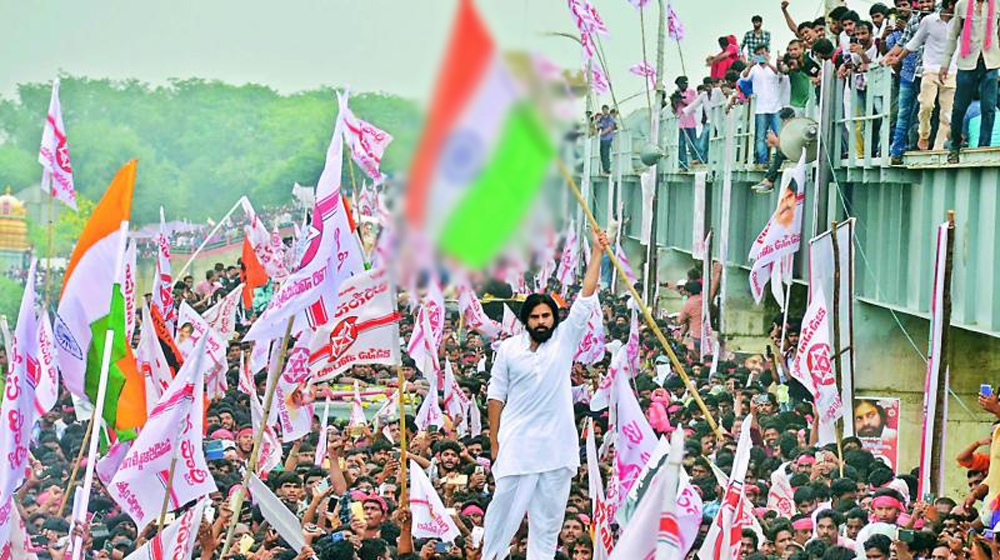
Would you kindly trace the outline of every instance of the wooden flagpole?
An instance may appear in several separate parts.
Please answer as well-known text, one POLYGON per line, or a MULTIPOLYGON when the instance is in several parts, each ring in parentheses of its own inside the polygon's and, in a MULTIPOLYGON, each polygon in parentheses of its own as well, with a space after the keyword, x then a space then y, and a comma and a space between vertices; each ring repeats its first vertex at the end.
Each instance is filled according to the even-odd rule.
POLYGON ((169 506, 169 499, 172 492, 173 478, 177 461, 176 450, 177 445, 175 443, 175 452, 169 467, 166 487, 160 513, 157 524, 157 531, 158 533, 162 532, 166 514, 169 506))
POLYGON ((54 197, 51 188, 51 177, 46 171, 45 175, 48 176, 48 188, 49 196, 48 200, 47 233, 47 254, 45 274, 44 293, 44 306, 45 314, 49 312, 52 264, 54 241, 54 224, 53 217, 54 205, 53 201, 54 197))
POLYGON ((88 449, 94 426, 94 422, 95 416, 92 416, 90 420, 78 453, 68 482, 61 501, 56 517, 61 517, 64 511, 73 487, 76 481, 79 471, 79 467, 83 459, 84 451, 88 449))
MULTIPOLYGON (((834 363, 836 387, 838 394, 842 395, 843 380, 842 371, 841 340, 840 323, 840 285, 841 281, 840 258, 840 252, 838 236, 838 223, 835 219, 831 224, 831 236, 833 259, 833 288, 831 312, 832 316, 834 363)), ((836 421, 835 428, 837 450, 840 467, 840 477, 844 477, 843 437, 844 427, 844 419, 843 415, 836 421)), ((841 403, 842 408, 846 406, 848 410, 852 410, 852 403, 841 403)))
MULTIPOLYGON (((234 496, 233 515, 229 525, 220 557, 224 558, 232 543, 236 527, 239 521, 241 511, 246 495, 251 476, 255 474, 261 447, 262 437, 265 430, 261 429, 254 434, 253 446, 241 487, 234 496)), ((269 378, 262 415, 263 422, 267 422, 273 402, 276 386, 287 355, 287 348, 294 322, 294 316, 288 319, 286 330, 281 340, 278 359, 269 378)))
MULTIPOLYGON (((720 440, 724 438, 724 434, 712 416, 698 393, 697 388, 692 382, 673 351, 665 337, 652 316, 649 308, 644 302, 633 285, 629 284, 624 270, 610 247, 605 247, 604 251, 617 271, 619 276, 638 306, 647 324, 657 338, 666 353, 674 371, 681 377, 714 433, 720 440)), ((561 159, 556 159, 558 168, 580 204, 593 230, 600 231, 600 227, 592 213, 586 204, 569 170, 561 159)))
MULTIPOLYGON (((946 245, 946 255, 943 279, 942 321, 940 347, 940 359, 937 365, 937 385, 930 388, 936 403, 934 417, 934 427, 936 434, 945 434, 946 417, 945 402, 947 398, 947 390, 950 342, 949 331, 952 307, 951 288, 953 272, 955 225, 955 211, 950 209, 947 213, 948 227, 948 237, 946 245)), ((942 461, 944 453, 944 437, 931 437, 930 474, 930 488, 924 490, 940 497, 942 488, 942 461)))
POLYGON ((399 385, 398 394, 399 422, 400 436, 399 435, 400 449, 400 466, 398 483, 400 488, 400 495, 399 504, 408 506, 408 456, 406 430, 405 397, 405 380, 401 366, 397 365, 397 380, 399 385))

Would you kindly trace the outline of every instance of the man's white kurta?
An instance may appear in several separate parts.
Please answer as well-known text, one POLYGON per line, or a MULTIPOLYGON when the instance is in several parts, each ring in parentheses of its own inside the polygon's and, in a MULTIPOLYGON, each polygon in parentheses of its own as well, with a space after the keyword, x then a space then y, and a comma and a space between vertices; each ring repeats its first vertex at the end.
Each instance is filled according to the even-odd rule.
POLYGON ((499 449, 493 472, 495 478, 550 471, 564 468, 577 469, 580 465, 578 435, 574 420, 572 392, 570 375, 573 358, 584 334, 591 310, 600 304, 596 293, 588 297, 578 297, 572 306, 568 317, 557 326, 550 340, 540 345, 534 353, 530 349, 530 336, 526 331, 501 343, 492 371, 487 398, 504 402, 498 435, 499 449))

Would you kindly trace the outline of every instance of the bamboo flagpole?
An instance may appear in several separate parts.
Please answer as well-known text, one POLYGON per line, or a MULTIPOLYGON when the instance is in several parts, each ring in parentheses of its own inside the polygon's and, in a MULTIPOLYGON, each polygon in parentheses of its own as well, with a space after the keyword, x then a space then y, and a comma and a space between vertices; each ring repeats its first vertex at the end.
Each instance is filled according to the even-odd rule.
MULTIPOLYGON (((647 324, 657 338, 667 355, 675 372, 680 376, 715 434, 720 439, 724 439, 724 434, 712 416, 698 393, 697 388, 692 382, 673 351, 664 335, 657 325, 649 309, 636 290, 627 280, 625 272, 611 247, 604 247, 604 251, 617 271, 618 275, 638 306, 647 324)), ((600 231, 600 227, 592 213, 586 204, 570 172, 561 159, 556 159, 558 168, 580 204, 592 229, 600 231)))
POLYGON ((47 229, 47 255, 45 272, 44 295, 44 309, 47 314, 49 312, 50 298, 50 292, 52 269, 52 262, 54 250, 54 222, 53 218, 54 206, 54 196, 51 189, 51 175, 47 172, 42 175, 47 178, 49 198, 48 196, 47 229))
MULTIPOLYGON (((928 358, 930 368, 937 370, 927 377, 934 382, 926 390, 926 399, 933 399, 934 404, 932 417, 933 421, 931 433, 933 437, 926 438, 922 445, 929 446, 929 461, 921 462, 920 492, 918 496, 922 499, 928 493, 939 497, 943 488, 943 460, 945 445, 944 437, 947 419, 946 410, 950 347, 949 334, 952 307, 951 290, 953 271, 955 224, 955 212, 950 209, 947 213, 945 250, 942 276, 934 279, 941 282, 940 303, 935 301, 939 294, 932 294, 931 325, 931 347, 928 358), (934 337, 938 338, 937 349, 934 348, 934 337), (940 311, 935 311, 940 304, 940 311)), ((925 423, 931 420, 925 417, 925 423)), ((925 406, 925 415, 928 410, 925 406)))
POLYGON ((70 478, 64 491, 62 499, 56 517, 61 517, 65 509, 70 495, 79 473, 79 467, 82 462, 84 453, 89 447, 89 441, 92 435, 94 424, 94 420, 95 416, 92 415, 87 427, 81 446, 74 463, 70 478))
POLYGON ((405 387, 406 381, 401 366, 397 365, 397 380, 399 385, 398 394, 399 422, 400 436, 399 434, 400 450, 399 480, 398 484, 400 488, 399 504, 408 504, 408 460, 405 407, 405 387))
MULTIPOLYGON (((843 383, 841 347, 840 316, 840 296, 841 288, 840 252, 838 236, 838 223, 835 219, 831 224, 831 237, 833 257, 833 290, 831 311, 832 315, 834 361, 835 380, 838 394, 843 395, 843 383)), ((837 419, 835 426, 835 432, 840 471, 840 477, 844 477, 843 437, 844 427, 844 415, 837 419)), ((851 403, 842 403, 840 407, 850 407, 851 403)))
MULTIPOLYGON (((232 509, 233 515, 227 531, 222 551, 220 557, 224 558, 232 543, 251 476, 255 474, 257 466, 264 431, 262 428, 254 434, 252 451, 247 464, 247 468, 241 486, 234 496, 232 509)), ((287 348, 295 318, 294 315, 288 319, 285 333, 281 339, 281 345, 275 367, 269 376, 262 416, 262 421, 266 422, 272 406, 278 378, 281 374, 287 354, 287 348)))

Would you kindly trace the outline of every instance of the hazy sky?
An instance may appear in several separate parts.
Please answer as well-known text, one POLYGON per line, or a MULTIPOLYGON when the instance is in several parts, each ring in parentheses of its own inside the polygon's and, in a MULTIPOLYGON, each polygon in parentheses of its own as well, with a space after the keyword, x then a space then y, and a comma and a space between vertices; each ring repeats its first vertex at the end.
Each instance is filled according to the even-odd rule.
MULTIPOLYGON (((457 0, 181 0, 167 1, 129 0, 0 0, 0 21, 5 22, 0 60, 0 95, 11 97, 17 82, 50 80, 59 70, 91 77, 136 78, 156 84, 172 77, 202 77, 235 83, 258 82, 288 92, 324 85, 349 85, 356 90, 382 90, 422 99, 428 97, 457 0)), ((476 0, 503 47, 541 52, 563 67, 580 67, 580 47, 569 39, 545 37, 547 31, 571 32, 575 29, 564 0, 476 0)), ((682 46, 689 75, 700 77, 705 74, 704 57, 717 51, 717 36, 732 33, 739 37, 750 28, 749 17, 759 12, 781 47, 791 38, 781 19, 778 0, 674 0, 675 8, 688 31, 682 46)), ((611 78, 619 98, 642 91, 642 80, 628 73, 628 67, 643 60, 639 13, 624 0, 593 0, 612 34, 602 42, 610 63, 611 78)), ((645 13, 647 52, 651 65, 655 59, 656 2, 651 2, 645 13)), ((792 0, 792 12, 798 17, 817 17, 821 0, 792 0)), ((667 42, 666 75, 670 82, 681 72, 677 44, 667 42)))

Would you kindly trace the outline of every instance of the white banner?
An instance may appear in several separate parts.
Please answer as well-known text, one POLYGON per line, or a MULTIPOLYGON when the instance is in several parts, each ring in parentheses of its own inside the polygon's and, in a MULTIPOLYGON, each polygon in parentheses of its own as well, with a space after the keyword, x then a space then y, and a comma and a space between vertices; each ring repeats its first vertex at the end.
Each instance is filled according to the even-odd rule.
POLYGON ((703 241, 705 235, 706 201, 706 185, 707 173, 703 171, 694 172, 693 201, 692 240, 692 258, 696 260, 703 259, 705 254, 705 247, 703 241))
POLYGON ((267 229, 254 210, 248 199, 244 197, 241 201, 245 213, 250 220, 250 224, 246 226, 245 231, 248 240, 258 260, 270 278, 279 283, 283 282, 287 279, 289 272, 286 263, 288 249, 285 246, 277 229, 270 234, 267 229))
POLYGON ((151 305, 157 307, 170 333, 173 334, 177 316, 177 312, 173 296, 173 285, 169 239, 165 231, 163 211, 161 206, 161 219, 159 232, 156 238, 157 250, 157 258, 153 284, 151 305))
POLYGON ((356 275, 344 282, 339 293, 336 313, 328 324, 318 330, 310 348, 309 364, 316 382, 331 379, 355 365, 368 364, 396 365, 400 363, 400 344, 396 292, 388 271, 384 268, 370 270, 356 275))
POLYGON ((236 335, 236 318, 237 310, 241 300, 243 285, 242 283, 229 292, 223 299, 219 301, 205 312, 204 318, 208 325, 225 341, 231 340, 236 335))
POLYGON ((712 247, 712 230, 704 237, 703 248, 701 306, 702 315, 701 334, 699 345, 700 360, 704 360, 705 356, 713 352, 713 335, 711 323, 711 287, 712 279, 711 275, 712 267, 712 259, 711 255, 712 247))
MULTIPOLYGON (((615 432, 616 436, 615 443, 616 453, 615 470, 619 484, 618 501, 612 504, 616 510, 638 479, 638 474, 649 459, 657 443, 657 438, 643 413, 629 382, 629 377, 620 371, 613 380, 612 399, 616 411, 615 432)), ((616 355, 616 360, 627 361, 627 350, 623 347, 616 355)))
MULTIPOLYGON (((287 352, 284 369, 277 379, 274 395, 274 401, 267 424, 271 426, 279 424, 281 428, 282 440, 286 443, 297 440, 310 432, 313 414, 312 396, 310 388, 311 378, 308 364, 310 353, 309 347, 313 337, 313 332, 303 332, 299 337, 293 348, 287 352)), ((278 359, 276 354, 273 358, 278 359)))
POLYGON ((300 523, 296 516, 288 508, 257 476, 251 475, 249 483, 249 489, 264 518, 276 531, 296 552, 300 552, 305 545, 305 541, 300 523))
MULTIPOLYGON (((327 153, 326 164, 318 182, 312 220, 304 237, 305 248, 298 270, 290 275, 275 293, 269 305, 247 333, 245 340, 272 340, 281 336, 288 320, 304 312, 309 326, 315 329, 327 323, 337 304, 336 297, 344 281, 354 274, 364 270, 361 248, 351 229, 340 191, 344 121, 338 116, 332 141, 327 153)), ((346 108, 346 97, 340 96, 341 116, 346 108)))
POLYGON ((49 108, 43 132, 38 160, 44 169, 41 187, 48 191, 49 195, 77 211, 73 173, 65 127, 63 121, 59 96, 60 81, 56 79, 53 83, 49 108))
MULTIPOLYGON (((855 219, 851 218, 837 225, 837 237, 839 258, 840 280, 838 307, 842 372, 840 372, 841 388, 841 400, 844 404, 853 402, 854 389, 853 384, 854 364, 853 329, 854 243, 855 219)), ((814 286, 822 286, 824 294, 834 294, 834 273, 833 238, 828 231, 810 240, 809 246, 809 265, 808 269, 810 292, 814 286)), ((844 422, 844 436, 855 436, 853 422, 844 422)))
POLYGON ((125 342, 131 345, 136 325, 136 304, 137 300, 136 289, 137 261, 136 244, 134 240, 130 239, 127 244, 126 248, 124 265, 122 289, 124 301, 125 313, 125 342))
POLYGON ((575 275, 579 260, 579 249, 575 223, 571 220, 566 231, 563 247, 556 275, 557 279, 563 287, 564 291, 575 281, 575 275))
POLYGON ((603 360, 606 352, 605 337, 605 329, 603 321, 603 310, 598 306, 594 306, 586 324, 586 330, 574 357, 574 361, 587 365, 591 365, 603 360))
POLYGON ((159 341, 149 308, 144 307, 139 342, 135 352, 136 365, 144 380, 147 413, 151 413, 162 395, 168 388, 172 379, 172 374, 159 341))
POLYGON ((381 160, 388 145, 392 142, 393 138, 390 134, 361 119, 357 118, 345 103, 340 109, 345 112, 344 117, 345 124, 344 133, 352 154, 353 159, 371 179, 380 182, 384 179, 380 169, 381 160))
MULTIPOLYGON (((27 277, 26 287, 22 297, 17 324, 14 333, 9 365, 0 412, 4 427, 0 433, 0 505, 0 543, 7 543, 12 537, 12 533, 17 522, 13 499, 14 493, 25 479, 31 466, 29 448, 35 423, 39 417, 48 411, 39 407, 36 398, 36 386, 40 381, 49 384, 50 380, 40 377, 39 361, 42 357, 38 342, 38 335, 41 328, 36 312, 35 281, 36 261, 32 260, 27 277)), ((48 361, 51 362, 51 347, 48 361)))
POLYGON ((132 445, 107 489, 112 498, 133 520, 137 527, 144 527, 156 519, 161 510, 168 485, 171 460, 175 458, 177 462, 170 487, 167 511, 175 511, 185 504, 217 490, 204 456, 203 445, 204 374, 212 366, 204 357, 206 353, 204 340, 194 350, 193 359, 186 361, 150 415, 144 427, 132 445))
POLYGON ((748 415, 743 422, 731 473, 723 495, 721 505, 697 554, 699 560, 718 560, 726 558, 736 560, 741 558, 740 549, 743 529, 749 527, 749 520, 754 518, 754 512, 748 510, 745 494, 745 476, 749 464, 751 443, 750 436, 751 421, 748 415))
MULTIPOLYGON (((227 368, 227 341, 221 334, 211 327, 207 321, 185 302, 181 302, 178 323, 179 328, 187 324, 191 325, 193 330, 189 340, 192 347, 198 344, 202 338, 206 338, 205 350, 216 366, 227 368)), ((186 361, 190 356, 190 351, 184 357, 186 361)))
POLYGON ((414 538, 432 538, 439 539, 444 542, 452 542, 459 534, 459 530, 447 512, 441 500, 423 469, 416 462, 411 460, 409 467, 411 482, 409 497, 412 520, 412 533, 414 538))
POLYGON ((207 498, 201 498, 196 505, 188 510, 152 539, 130 554, 125 560, 187 560, 191 558, 197 543, 200 526, 204 516, 204 510, 210 502, 207 498))
MULTIPOLYGON (((946 221, 937 228, 936 255, 930 312, 929 348, 924 392, 923 417, 919 467, 920 472, 918 496, 922 496, 932 488, 932 479, 939 481, 943 479, 943 472, 931 473, 933 447, 932 438, 941 437, 937 432, 943 431, 944 426, 939 427, 935 426, 936 407, 945 404, 937 402, 937 389, 940 385, 941 347, 945 325, 944 308, 944 278, 946 273, 948 240, 950 233, 949 225, 946 221)), ((943 469, 945 461, 941 459, 939 466, 943 469)))
POLYGON ((770 279, 773 266, 777 265, 782 258, 796 253, 800 246, 806 187, 806 164, 803 158, 797 166, 783 172, 777 207, 772 217, 753 243, 748 258, 753 261, 749 278, 751 291, 757 305, 762 301, 764 294, 764 287, 770 279))
MULTIPOLYGON (((831 425, 843 415, 843 407, 837 387, 833 364, 834 350, 831 343, 831 332, 830 311, 822 288, 818 285, 813 291, 813 297, 802 320, 801 330, 798 347, 790 369, 791 376, 800 382, 812 394, 819 413, 819 420, 821 424, 831 425)), ((821 441, 820 445, 831 443, 821 441)))
POLYGON ((501 325, 491 319, 486 315, 481 303, 466 279, 462 278, 455 283, 458 293, 458 304, 460 313, 463 318, 464 325, 468 328, 481 334, 491 340, 495 339, 500 335, 501 325))

